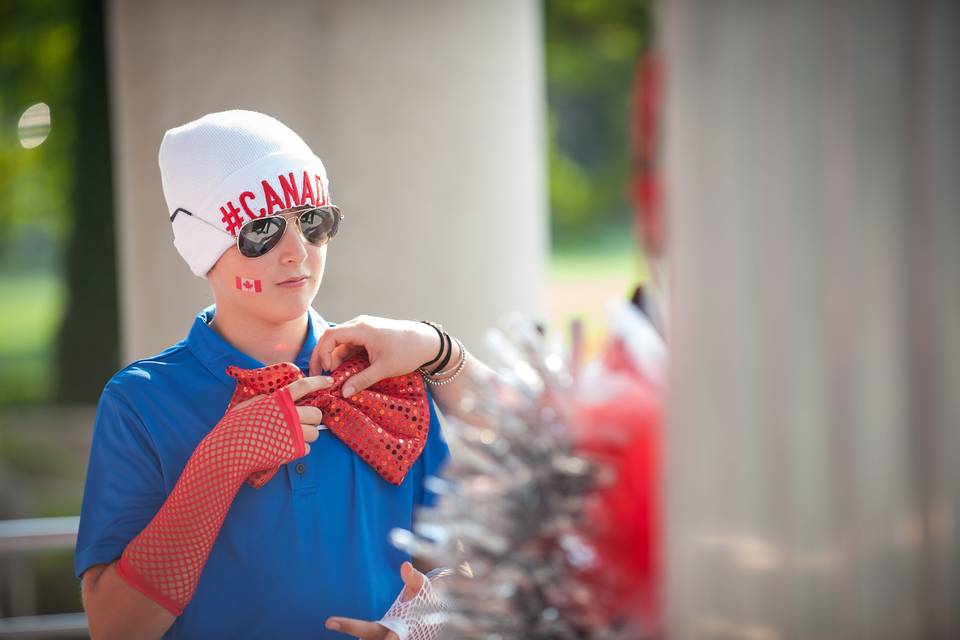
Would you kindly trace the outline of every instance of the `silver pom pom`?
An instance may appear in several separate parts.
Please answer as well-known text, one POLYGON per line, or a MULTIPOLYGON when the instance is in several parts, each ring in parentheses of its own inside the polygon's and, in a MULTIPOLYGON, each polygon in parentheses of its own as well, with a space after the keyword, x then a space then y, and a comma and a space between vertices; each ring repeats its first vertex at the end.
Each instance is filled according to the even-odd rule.
POLYGON ((574 382, 566 356, 551 348, 533 325, 516 316, 501 330, 490 331, 487 342, 495 357, 496 378, 472 381, 475 391, 464 398, 459 417, 446 416, 445 432, 451 451, 451 463, 444 471, 445 478, 430 478, 428 488, 440 496, 436 507, 419 511, 415 531, 393 530, 392 543, 436 565, 456 568, 435 586, 448 607, 440 614, 447 620, 442 637, 484 640, 511 638, 564 640, 578 638, 638 638, 637 633, 598 618, 595 593, 576 576, 596 563, 596 552, 581 536, 585 501, 602 477, 602 470, 575 452, 569 429, 574 382))

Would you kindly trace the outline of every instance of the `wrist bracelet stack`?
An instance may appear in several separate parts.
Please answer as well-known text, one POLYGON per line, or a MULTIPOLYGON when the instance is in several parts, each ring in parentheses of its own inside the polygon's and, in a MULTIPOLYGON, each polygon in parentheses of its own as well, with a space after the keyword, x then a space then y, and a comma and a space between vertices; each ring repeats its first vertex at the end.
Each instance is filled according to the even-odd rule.
POLYGON ((440 349, 436 357, 417 368, 427 383, 437 386, 451 383, 460 373, 466 364, 467 352, 461 341, 457 338, 451 338, 439 323, 422 320, 420 321, 434 328, 437 332, 440 339, 440 349), (460 355, 456 365, 451 365, 449 369, 445 369, 450 361, 453 351, 452 346, 454 340, 459 345, 460 355), (433 370, 427 370, 432 366, 433 370))

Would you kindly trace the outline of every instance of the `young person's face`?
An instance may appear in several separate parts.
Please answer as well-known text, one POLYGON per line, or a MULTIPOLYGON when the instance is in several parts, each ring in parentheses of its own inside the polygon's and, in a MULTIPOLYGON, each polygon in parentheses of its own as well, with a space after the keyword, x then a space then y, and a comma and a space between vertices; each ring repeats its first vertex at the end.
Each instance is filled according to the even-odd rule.
POLYGON ((297 214, 307 207, 298 207, 281 212, 287 220, 287 226, 279 243, 264 255, 256 258, 248 258, 242 255, 235 244, 222 255, 207 275, 213 289, 218 309, 228 309, 270 322, 281 322, 295 319, 303 315, 316 295, 324 272, 327 245, 315 246, 304 239, 295 220, 297 214))

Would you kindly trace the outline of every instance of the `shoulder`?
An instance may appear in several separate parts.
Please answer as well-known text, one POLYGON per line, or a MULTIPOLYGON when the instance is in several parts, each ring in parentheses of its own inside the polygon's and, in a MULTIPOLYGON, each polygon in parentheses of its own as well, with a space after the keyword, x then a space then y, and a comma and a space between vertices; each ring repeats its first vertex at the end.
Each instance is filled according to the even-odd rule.
POLYGON ((104 396, 121 399, 135 405, 137 397, 156 388, 156 383, 167 381, 181 377, 186 368, 197 366, 199 362, 183 340, 154 355, 131 362, 114 374, 104 387, 104 396))
POLYGON ((135 449, 157 451, 157 432, 156 427, 158 416, 168 416, 170 411, 164 401, 173 391, 181 386, 181 381, 193 378, 189 372, 202 366, 187 346, 185 342, 181 341, 154 355, 133 361, 115 373, 105 385, 101 394, 94 423, 92 449, 123 451, 128 454, 135 449))

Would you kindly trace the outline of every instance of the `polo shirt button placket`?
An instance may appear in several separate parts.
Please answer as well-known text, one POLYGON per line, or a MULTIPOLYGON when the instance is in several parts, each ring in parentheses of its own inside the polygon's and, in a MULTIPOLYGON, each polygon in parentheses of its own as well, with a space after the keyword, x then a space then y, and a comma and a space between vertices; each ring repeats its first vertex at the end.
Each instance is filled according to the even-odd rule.
POLYGON ((295 469, 296 473, 302 476, 304 473, 306 469, 306 464, 302 462, 299 462, 295 467, 295 469))

